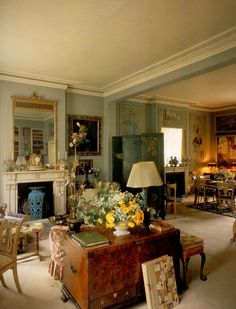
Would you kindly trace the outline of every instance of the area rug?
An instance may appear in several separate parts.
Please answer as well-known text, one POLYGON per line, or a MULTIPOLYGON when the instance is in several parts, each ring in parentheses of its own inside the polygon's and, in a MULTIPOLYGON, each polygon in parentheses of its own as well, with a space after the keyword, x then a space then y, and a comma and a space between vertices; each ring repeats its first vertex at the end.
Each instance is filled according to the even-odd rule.
POLYGON ((232 213, 230 207, 229 208, 226 204, 225 208, 221 209, 221 211, 219 211, 216 207, 216 205, 212 203, 207 203, 204 207, 204 204, 202 203, 198 203, 200 204, 188 205, 187 207, 203 211, 205 211, 217 214, 231 217, 236 218, 236 212, 232 213))

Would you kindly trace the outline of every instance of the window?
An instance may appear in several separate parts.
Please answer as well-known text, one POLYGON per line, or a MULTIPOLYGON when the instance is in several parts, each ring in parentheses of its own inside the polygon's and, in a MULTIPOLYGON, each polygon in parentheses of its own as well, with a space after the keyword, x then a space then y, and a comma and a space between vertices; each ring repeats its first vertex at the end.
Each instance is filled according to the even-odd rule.
POLYGON ((183 153, 182 154, 183 136, 183 129, 162 127, 160 132, 164 133, 164 160, 165 164, 168 164, 170 157, 176 157, 179 162, 181 162, 183 153))

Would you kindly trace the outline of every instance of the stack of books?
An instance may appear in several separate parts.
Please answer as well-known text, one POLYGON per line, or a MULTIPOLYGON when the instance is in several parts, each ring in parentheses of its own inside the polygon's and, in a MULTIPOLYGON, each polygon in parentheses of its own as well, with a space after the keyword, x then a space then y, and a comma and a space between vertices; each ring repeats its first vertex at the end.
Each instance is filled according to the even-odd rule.
POLYGON ((155 220, 154 222, 153 220, 149 226, 152 229, 154 229, 160 232, 168 231, 169 230, 174 229, 174 226, 171 224, 163 220, 155 220))
POLYGON ((90 231, 84 231, 76 233, 71 234, 72 238, 78 242, 82 247, 87 248, 95 246, 104 246, 109 244, 109 240, 103 235, 100 233, 96 231, 88 230, 90 231))

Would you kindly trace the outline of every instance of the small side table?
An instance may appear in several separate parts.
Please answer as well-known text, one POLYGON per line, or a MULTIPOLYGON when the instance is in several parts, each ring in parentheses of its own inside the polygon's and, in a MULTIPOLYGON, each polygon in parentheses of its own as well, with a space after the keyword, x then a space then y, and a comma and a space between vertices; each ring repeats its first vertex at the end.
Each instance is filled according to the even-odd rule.
POLYGON ((28 235, 31 236, 33 236, 35 239, 35 250, 33 253, 29 253, 23 254, 17 258, 17 261, 23 260, 33 256, 38 256, 40 261, 39 243, 39 232, 43 230, 44 226, 44 224, 40 222, 37 222, 33 223, 27 222, 27 223, 22 225, 20 232, 20 237, 24 237, 28 235))

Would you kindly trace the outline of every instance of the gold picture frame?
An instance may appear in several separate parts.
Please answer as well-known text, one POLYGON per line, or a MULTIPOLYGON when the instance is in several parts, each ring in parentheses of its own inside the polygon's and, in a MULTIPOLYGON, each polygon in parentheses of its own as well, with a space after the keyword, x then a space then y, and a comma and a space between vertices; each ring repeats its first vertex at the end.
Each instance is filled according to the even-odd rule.
POLYGON ((77 146, 76 149, 77 153, 81 156, 96 156, 101 155, 101 117, 92 116, 76 115, 70 115, 69 113, 68 118, 68 151, 69 155, 74 155, 73 149, 70 147, 71 139, 72 134, 79 131, 79 128, 77 124, 79 121, 80 125, 85 125, 87 132, 86 139, 87 141, 77 146))
POLYGON ((79 160, 79 163, 76 169, 76 175, 81 175, 88 174, 88 171, 92 169, 93 165, 93 160, 91 159, 89 160, 79 160))

